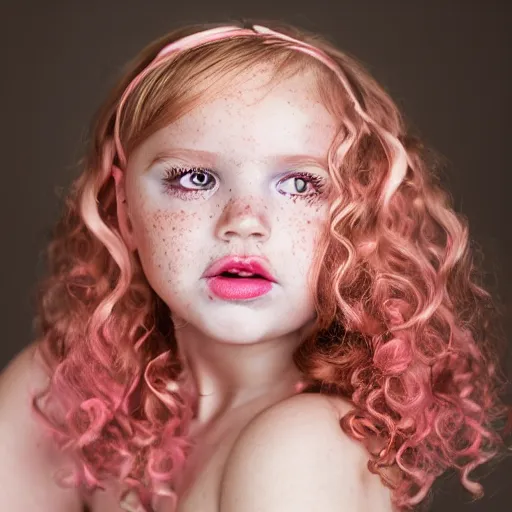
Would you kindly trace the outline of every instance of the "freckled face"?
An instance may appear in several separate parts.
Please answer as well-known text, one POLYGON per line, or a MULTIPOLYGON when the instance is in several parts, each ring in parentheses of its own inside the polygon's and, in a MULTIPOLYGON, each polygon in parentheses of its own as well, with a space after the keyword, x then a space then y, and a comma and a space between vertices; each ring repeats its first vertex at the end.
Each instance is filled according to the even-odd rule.
POLYGON ((186 321, 197 331, 218 340, 230 343, 248 343, 294 333, 314 318, 313 298, 308 279, 317 240, 326 225, 329 178, 326 165, 327 152, 336 131, 336 122, 314 94, 312 76, 302 74, 286 80, 271 89, 262 87, 269 77, 268 70, 263 69, 225 90, 213 100, 200 106, 147 139, 129 157, 126 175, 127 212, 133 229, 133 238, 146 275, 152 287, 171 309, 173 317, 186 321), (225 255, 254 255, 266 258, 275 281, 270 292, 256 299, 241 301, 222 300, 212 294, 203 275, 211 263, 225 255))

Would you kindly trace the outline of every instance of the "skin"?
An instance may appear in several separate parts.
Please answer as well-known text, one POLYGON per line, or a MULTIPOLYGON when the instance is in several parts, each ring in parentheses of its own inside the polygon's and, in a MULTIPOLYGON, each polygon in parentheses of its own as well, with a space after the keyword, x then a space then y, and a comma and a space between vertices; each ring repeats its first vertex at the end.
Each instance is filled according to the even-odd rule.
POLYGON ((121 232, 129 248, 138 251, 148 282, 170 308, 176 327, 177 342, 189 365, 200 395, 197 423, 206 426, 220 415, 259 400, 273 401, 292 395, 300 374, 291 358, 315 315, 309 277, 318 236, 326 227, 328 204, 325 188, 312 202, 303 196, 315 192, 315 185, 296 182, 292 175, 296 170, 322 177, 327 188, 329 184, 326 156, 337 129, 336 122, 316 96, 313 75, 300 74, 269 88, 270 68, 261 67, 252 74, 244 76, 216 97, 149 137, 129 155, 126 170, 116 175, 116 189, 121 232), (219 299, 210 292, 202 275, 211 263, 225 255, 255 255, 265 257, 277 282, 270 293, 254 300, 234 302, 219 299), (193 189, 213 187, 209 190, 187 193, 169 191, 163 184, 166 166, 207 168, 215 178, 203 175, 185 176, 174 180, 175 185, 193 189), (296 162, 283 160, 283 155, 308 155, 320 162, 296 162), (208 154, 191 154, 181 150, 197 150, 208 154))

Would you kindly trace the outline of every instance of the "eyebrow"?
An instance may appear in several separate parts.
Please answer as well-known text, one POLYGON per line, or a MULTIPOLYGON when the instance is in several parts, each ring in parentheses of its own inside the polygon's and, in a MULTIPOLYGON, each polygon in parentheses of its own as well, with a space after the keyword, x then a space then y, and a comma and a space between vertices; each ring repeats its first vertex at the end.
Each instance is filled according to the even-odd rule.
POLYGON ((215 166, 218 161, 218 157, 213 153, 207 151, 191 149, 177 148, 171 148, 159 152, 152 158, 146 169, 147 170, 156 164, 171 158, 176 158, 193 159, 202 165, 215 166))
MULTIPOLYGON (((181 158, 190 160, 194 160, 197 164, 212 167, 218 165, 220 159, 220 155, 216 153, 204 150, 180 148, 170 148, 159 152, 152 158, 146 169, 147 170, 156 164, 171 158, 181 158)), ((328 166, 327 156, 322 157, 318 156, 303 154, 277 154, 267 156, 273 164, 290 165, 315 165, 327 170, 328 166)))

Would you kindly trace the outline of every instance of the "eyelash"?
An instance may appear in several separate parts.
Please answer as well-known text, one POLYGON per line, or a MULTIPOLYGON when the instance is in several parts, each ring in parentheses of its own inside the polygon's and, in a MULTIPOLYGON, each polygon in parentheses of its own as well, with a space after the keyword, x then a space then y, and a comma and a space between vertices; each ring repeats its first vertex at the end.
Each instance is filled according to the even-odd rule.
MULTIPOLYGON (((164 169, 164 174, 163 183, 166 191, 174 194, 183 199, 189 199, 209 189, 187 189, 180 186, 176 186, 173 182, 180 178, 189 174, 200 173, 213 177, 212 173, 208 169, 200 167, 183 168, 172 166, 164 169)), ((313 185, 315 192, 307 194, 300 194, 280 193, 289 197, 295 202, 298 198, 311 202, 315 201, 324 193, 325 187, 325 181, 322 177, 302 171, 293 172, 280 182, 295 178, 301 179, 313 185)))

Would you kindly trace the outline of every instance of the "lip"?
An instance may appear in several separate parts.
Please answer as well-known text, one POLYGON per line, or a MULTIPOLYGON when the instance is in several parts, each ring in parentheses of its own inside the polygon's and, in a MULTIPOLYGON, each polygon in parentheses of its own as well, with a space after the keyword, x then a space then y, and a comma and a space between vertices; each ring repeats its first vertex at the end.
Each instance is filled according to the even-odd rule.
POLYGON ((213 263, 206 271, 203 276, 206 280, 209 291, 219 299, 229 301, 241 301, 254 300, 268 294, 273 288, 273 286, 276 281, 270 271, 267 263, 264 258, 256 256, 239 256, 231 255, 222 258, 213 263), (251 277, 231 277, 222 275, 223 272, 228 272, 234 270, 249 272, 258 275, 251 277))
POLYGON ((228 255, 217 260, 211 265, 210 265, 203 275, 204 278, 216 277, 225 272, 235 269, 241 271, 249 272, 253 274, 257 274, 268 281, 276 283, 276 281, 269 268, 268 264, 265 259, 259 256, 244 256, 228 255))

